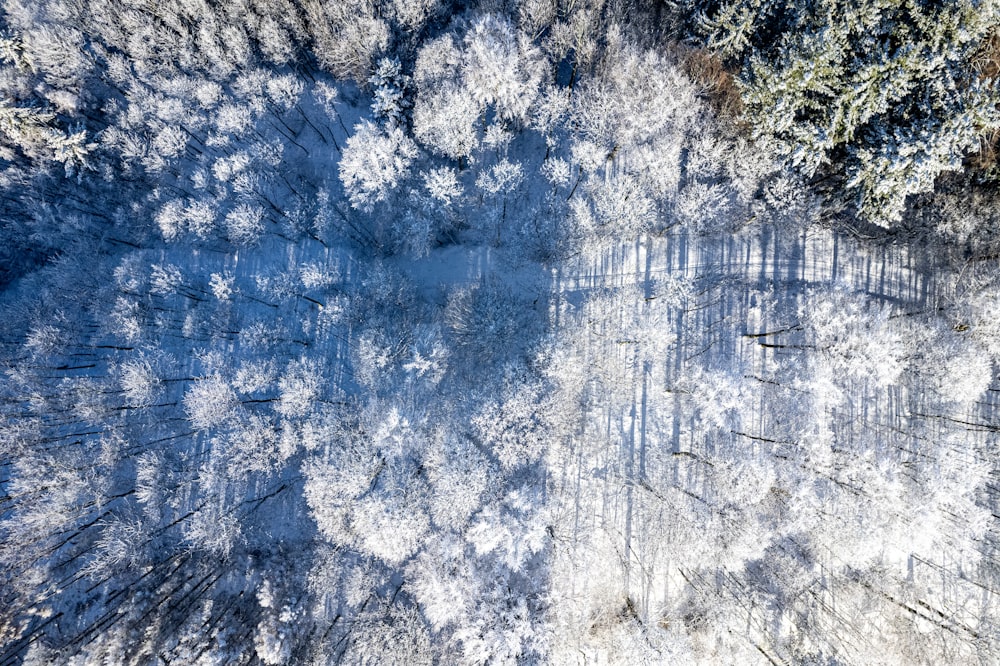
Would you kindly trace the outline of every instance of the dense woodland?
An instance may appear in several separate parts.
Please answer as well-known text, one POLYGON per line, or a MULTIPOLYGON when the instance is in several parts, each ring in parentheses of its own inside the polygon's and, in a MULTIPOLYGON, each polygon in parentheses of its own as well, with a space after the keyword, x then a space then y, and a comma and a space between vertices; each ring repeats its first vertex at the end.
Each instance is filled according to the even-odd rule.
POLYGON ((760 664, 764 665, 993 664, 1000 662, 1000 166, 1000 3, 993 0, 338 0, 4 0, 0 5, 0 524, 0 666, 56 664, 760 664))

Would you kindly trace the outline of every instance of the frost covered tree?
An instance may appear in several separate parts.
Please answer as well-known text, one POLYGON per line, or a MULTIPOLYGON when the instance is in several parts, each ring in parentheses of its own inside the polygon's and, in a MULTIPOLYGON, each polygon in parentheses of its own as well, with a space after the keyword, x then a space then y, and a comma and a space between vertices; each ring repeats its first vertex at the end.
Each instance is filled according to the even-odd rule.
POLYGON ((900 222, 908 196, 931 190, 940 173, 961 170, 965 159, 979 148, 981 136, 995 130, 998 123, 996 90, 990 79, 996 72, 977 71, 974 65, 1000 17, 995 3, 970 0, 951 3, 897 3, 878 0, 847 4, 834 0, 805 4, 736 1, 702 3, 699 19, 710 45, 740 66, 743 99, 754 133, 807 175, 841 174, 861 216, 886 227, 900 222))
POLYGON ((472 22, 462 35, 446 34, 424 45, 417 56, 414 80, 418 90, 413 115, 415 136, 433 150, 454 159, 466 158, 479 145, 481 115, 489 108, 501 120, 527 123, 530 109, 547 77, 540 51, 533 45, 528 37, 502 16, 485 15, 472 22))
POLYGON ((360 82, 367 78, 372 63, 377 54, 388 46, 390 36, 386 21, 379 16, 379 8, 370 0, 354 0, 334 5, 316 0, 303 0, 302 6, 310 36, 314 43, 314 49, 319 62, 339 77, 351 77, 360 82))
POLYGON ((194 383, 184 396, 184 404, 189 418, 193 426, 198 429, 209 429, 223 424, 236 410, 238 403, 236 394, 224 379, 216 375, 199 380, 194 383))
POLYGON ((385 201, 407 176, 412 162, 417 156, 419 148, 398 126, 381 130, 368 121, 355 127, 354 132, 348 140, 339 167, 340 177, 353 207, 371 212, 378 203, 385 201))

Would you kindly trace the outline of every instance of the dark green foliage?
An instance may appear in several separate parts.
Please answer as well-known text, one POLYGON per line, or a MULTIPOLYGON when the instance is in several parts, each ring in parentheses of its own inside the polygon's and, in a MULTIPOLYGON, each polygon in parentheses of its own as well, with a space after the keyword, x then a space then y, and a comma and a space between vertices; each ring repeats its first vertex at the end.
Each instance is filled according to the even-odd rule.
POLYGON ((711 45, 739 67, 747 119, 755 134, 771 143, 773 149, 811 176, 822 172, 840 174, 846 179, 846 192, 863 218, 888 227, 901 219, 908 195, 932 190, 938 174, 962 169, 965 158, 977 148, 982 134, 998 125, 997 103, 1000 99, 994 81, 980 76, 973 64, 981 46, 998 23, 998 4, 990 1, 927 2, 884 0, 853 2, 832 0, 792 3, 776 0, 737 0, 707 5, 698 20, 711 45))

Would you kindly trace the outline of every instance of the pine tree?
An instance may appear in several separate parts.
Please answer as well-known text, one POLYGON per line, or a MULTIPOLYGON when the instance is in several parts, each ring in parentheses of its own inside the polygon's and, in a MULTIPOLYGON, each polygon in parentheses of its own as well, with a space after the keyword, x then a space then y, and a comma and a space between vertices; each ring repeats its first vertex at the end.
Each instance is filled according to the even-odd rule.
POLYGON ((709 4, 699 19, 711 45, 741 69, 740 80, 747 117, 756 135, 807 175, 841 174, 861 217, 886 227, 901 221, 909 195, 930 191, 941 172, 962 170, 964 160, 979 147, 979 136, 1000 126, 1000 92, 990 79, 978 75, 973 64, 984 42, 1000 24, 1000 5, 992 0, 963 0, 945 3, 820 0, 814 3, 787 3, 776 0, 738 0, 709 4))

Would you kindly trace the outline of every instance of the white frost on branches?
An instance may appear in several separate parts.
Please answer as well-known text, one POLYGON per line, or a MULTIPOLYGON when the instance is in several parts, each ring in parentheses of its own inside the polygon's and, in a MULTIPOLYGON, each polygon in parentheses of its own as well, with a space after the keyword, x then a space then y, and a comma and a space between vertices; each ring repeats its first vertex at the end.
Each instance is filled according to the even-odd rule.
POLYGON ((339 168, 339 174, 352 206, 357 209, 371 211, 376 203, 386 200, 405 177, 413 160, 418 156, 417 145, 398 126, 383 131, 367 120, 355 126, 355 133, 348 139, 339 168))

